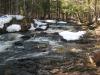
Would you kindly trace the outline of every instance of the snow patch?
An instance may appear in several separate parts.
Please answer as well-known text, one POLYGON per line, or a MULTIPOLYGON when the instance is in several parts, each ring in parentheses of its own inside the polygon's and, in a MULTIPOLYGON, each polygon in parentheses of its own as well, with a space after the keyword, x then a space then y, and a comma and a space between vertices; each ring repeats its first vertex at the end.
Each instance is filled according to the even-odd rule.
POLYGON ((16 18, 16 20, 21 20, 25 17, 24 16, 20 15, 10 15, 14 18, 16 18))
POLYGON ((31 23, 31 26, 29 30, 35 30, 37 28, 35 28, 33 23, 31 23))
POLYGON ((16 18, 16 20, 21 20, 25 17, 21 15, 3 15, 5 16, 1 16, 0 19, 0 28, 3 28, 5 23, 9 23, 13 18, 16 18))
POLYGON ((0 28, 3 29, 4 25, 4 23, 2 22, 0 22, 0 28))
POLYGON ((42 29, 44 30, 48 27, 45 25, 38 27, 42 29))
POLYGON ((12 19, 12 17, 8 15, 4 15, 6 16, 1 16, 0 19, 0 24, 1 22, 5 24, 5 23, 9 23, 12 19))
POLYGON ((35 23, 35 24, 40 25, 47 25, 47 23, 44 23, 39 21, 35 19, 33 19, 35 23))
POLYGON ((6 31, 10 32, 14 32, 19 31, 21 30, 21 26, 17 24, 13 24, 9 26, 8 26, 6 30, 6 31))
POLYGON ((56 20, 45 20, 45 22, 50 23, 56 23, 56 20))
POLYGON ((47 27, 47 23, 44 23, 39 21, 35 19, 34 18, 34 22, 37 26, 36 27, 37 30, 39 28, 45 30, 47 27))
POLYGON ((86 31, 82 31, 74 32, 66 31, 62 31, 64 32, 60 32, 59 35, 63 37, 63 39, 67 40, 68 41, 74 40, 72 41, 76 40, 79 40, 81 36, 82 37, 85 33, 86 35, 86 31))

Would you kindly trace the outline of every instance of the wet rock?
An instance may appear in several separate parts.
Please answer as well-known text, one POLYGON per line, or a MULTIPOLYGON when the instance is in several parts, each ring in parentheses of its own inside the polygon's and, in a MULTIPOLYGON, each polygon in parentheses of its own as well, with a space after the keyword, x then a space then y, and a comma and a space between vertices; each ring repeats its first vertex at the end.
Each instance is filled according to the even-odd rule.
POLYGON ((18 41, 13 44, 16 46, 23 46, 23 43, 20 41, 18 41))
POLYGON ((25 25, 21 25, 21 31, 23 32, 28 31, 28 29, 32 26, 30 25, 31 24, 27 25, 23 24, 25 25))
POLYGON ((27 40, 31 38, 31 36, 30 35, 26 35, 21 37, 23 40, 27 40))
POLYGON ((45 32, 40 32, 40 35, 49 35, 45 32))
POLYGON ((0 34, 8 33, 5 31, 5 30, 0 28, 0 34))
POLYGON ((44 48, 47 48, 48 46, 48 45, 44 43, 40 43, 40 44, 33 45, 33 48, 37 49, 42 48, 40 49, 44 48))
POLYGON ((24 45, 25 49, 38 52, 43 52, 48 51, 50 47, 49 46, 48 42, 25 42, 24 45))
POLYGON ((0 75, 4 75, 5 67, 5 65, 0 65, 0 75))
POLYGON ((32 74, 26 71, 20 71, 22 72, 19 72, 16 74, 13 75, 34 75, 36 74, 32 74))
POLYGON ((44 31, 44 29, 38 28, 36 28, 35 31, 44 31))
POLYGON ((60 35, 58 34, 60 33, 57 32, 53 33, 53 35, 60 35))
POLYGON ((10 62, 10 61, 7 64, 6 66, 9 66, 9 68, 8 67, 5 69, 5 73, 8 73, 9 72, 10 75, 38 75, 37 73, 39 73, 37 72, 39 70, 39 68, 36 62, 32 60, 23 59, 25 60, 21 59, 16 61, 12 61, 10 62), (9 71, 10 71, 10 72, 9 71))
POLYGON ((6 69, 4 75, 12 75, 12 73, 10 69, 6 69))

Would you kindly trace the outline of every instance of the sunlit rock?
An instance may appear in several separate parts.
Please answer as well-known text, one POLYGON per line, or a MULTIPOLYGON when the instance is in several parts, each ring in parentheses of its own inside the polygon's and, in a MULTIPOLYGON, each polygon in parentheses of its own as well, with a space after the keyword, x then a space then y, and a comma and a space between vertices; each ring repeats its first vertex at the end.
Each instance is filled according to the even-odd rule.
POLYGON ((82 50, 80 49, 73 48, 69 50, 72 52, 77 53, 82 52, 82 50))
POLYGON ((96 35, 99 36, 100 36, 100 26, 96 28, 95 31, 96 35))
POLYGON ((96 50, 94 51, 93 51, 90 55, 92 59, 92 61, 94 61, 97 66, 100 66, 100 50, 96 50))

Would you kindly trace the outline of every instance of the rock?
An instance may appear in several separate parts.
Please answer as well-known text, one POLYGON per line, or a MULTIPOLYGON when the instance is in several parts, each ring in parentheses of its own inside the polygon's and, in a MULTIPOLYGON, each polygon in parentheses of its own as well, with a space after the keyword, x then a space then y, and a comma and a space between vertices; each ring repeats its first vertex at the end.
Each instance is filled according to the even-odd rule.
POLYGON ((50 71, 51 73, 55 74, 59 72, 59 69, 54 69, 50 71))
POLYGON ((46 43, 36 43, 38 44, 33 44, 32 48, 33 50, 36 49, 41 50, 43 52, 47 51, 48 49, 49 51, 49 45, 46 43))
POLYGON ((27 40, 31 38, 31 36, 30 35, 26 35, 21 37, 23 40, 27 40))
POLYGON ((100 36, 100 26, 96 28, 95 31, 96 35, 99 36, 100 36))
POLYGON ((38 73, 38 75, 52 75, 49 71, 45 70, 39 70, 38 73))
POLYGON ((77 53, 82 52, 82 50, 80 49, 73 48, 69 50, 72 52, 77 53))
POLYGON ((62 73, 64 72, 59 72, 56 74, 53 75, 98 75, 96 73, 92 72, 82 72, 76 71, 74 72, 70 72, 62 73))
POLYGON ((44 30, 40 28, 36 28, 35 31, 44 31, 44 30))
POLYGON ((59 33, 58 32, 54 32, 53 35, 59 35, 59 33))
MULTIPOLYGON (((69 73, 68 75, 81 75, 80 72, 76 71, 76 72, 69 73)), ((84 75, 85 75, 85 74, 84 73, 84 75)))
POLYGON ((12 73, 10 69, 9 69, 5 70, 5 71, 4 75, 11 75, 12 73))
POLYGON ((37 72, 38 74, 39 67, 37 63, 36 63, 34 59, 34 61, 30 59, 21 59, 19 60, 14 61, 10 61, 4 66, 10 66, 6 68, 5 67, 5 72, 10 74, 11 75, 38 75, 37 72), (9 70, 8 71, 8 69, 9 69, 9 70))
POLYGON ((13 44, 16 46, 22 46, 24 44, 20 41, 18 41, 13 44))
POLYGON ((90 54, 92 58, 98 67, 99 65, 100 67, 100 50, 96 50, 94 51, 90 54))
POLYGON ((22 71, 20 72, 19 72, 15 75, 36 75, 31 73, 30 73, 26 71, 22 71))
POLYGON ((36 49, 42 48, 40 49, 44 48, 47 48, 47 45, 45 44, 41 44, 39 45, 34 45, 33 48, 38 48, 36 49))
POLYGON ((27 31, 28 31, 28 29, 32 26, 30 25, 21 25, 21 30, 22 32, 27 31))

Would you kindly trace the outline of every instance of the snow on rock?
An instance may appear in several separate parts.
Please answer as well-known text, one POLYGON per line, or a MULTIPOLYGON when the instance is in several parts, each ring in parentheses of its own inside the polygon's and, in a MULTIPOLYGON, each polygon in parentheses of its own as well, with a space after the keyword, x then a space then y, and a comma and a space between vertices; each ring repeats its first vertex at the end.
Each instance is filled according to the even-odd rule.
POLYGON ((39 26, 38 28, 40 28, 44 30, 48 27, 45 25, 41 26, 43 25, 39 26))
POLYGON ((0 28, 3 29, 4 25, 4 23, 2 22, 0 22, 0 28))
POLYGON ((34 23, 38 25, 47 25, 47 23, 44 23, 39 21, 35 19, 34 18, 34 23))
POLYGON ((14 18, 16 18, 16 20, 21 20, 25 17, 24 16, 20 15, 10 15, 14 18))
POLYGON ((50 23, 56 23, 58 21, 54 20, 48 20, 50 19, 46 20, 45 21, 45 22, 50 23))
POLYGON ((9 23, 13 18, 16 18, 16 20, 21 20, 25 17, 21 15, 3 15, 5 16, 1 16, 0 19, 0 28, 3 28, 5 23, 9 23))
POLYGON ((44 23, 39 21, 35 19, 34 20, 35 25, 36 23, 36 27, 34 28, 38 29, 42 29, 44 30, 48 27, 47 23, 44 23))
POLYGON ((71 41, 78 40, 79 40, 81 36, 82 37, 85 33, 86 35, 86 31, 82 31, 74 32, 66 31, 62 31, 64 32, 60 32, 59 35, 63 37, 63 39, 68 40, 66 41, 70 41, 73 40, 71 41))
POLYGON ((63 21, 59 21, 56 23, 61 24, 67 24, 67 22, 63 21))
POLYGON ((31 25, 30 29, 27 30, 35 30, 37 28, 35 28, 33 23, 31 23, 31 25))
POLYGON ((19 31, 21 30, 21 26, 17 24, 13 24, 9 26, 8 26, 6 30, 6 31, 10 32, 14 32, 19 31))
POLYGON ((2 21, 3 24, 8 23, 12 20, 12 17, 8 15, 4 15, 6 16, 1 16, 0 19, 0 24, 2 21))

